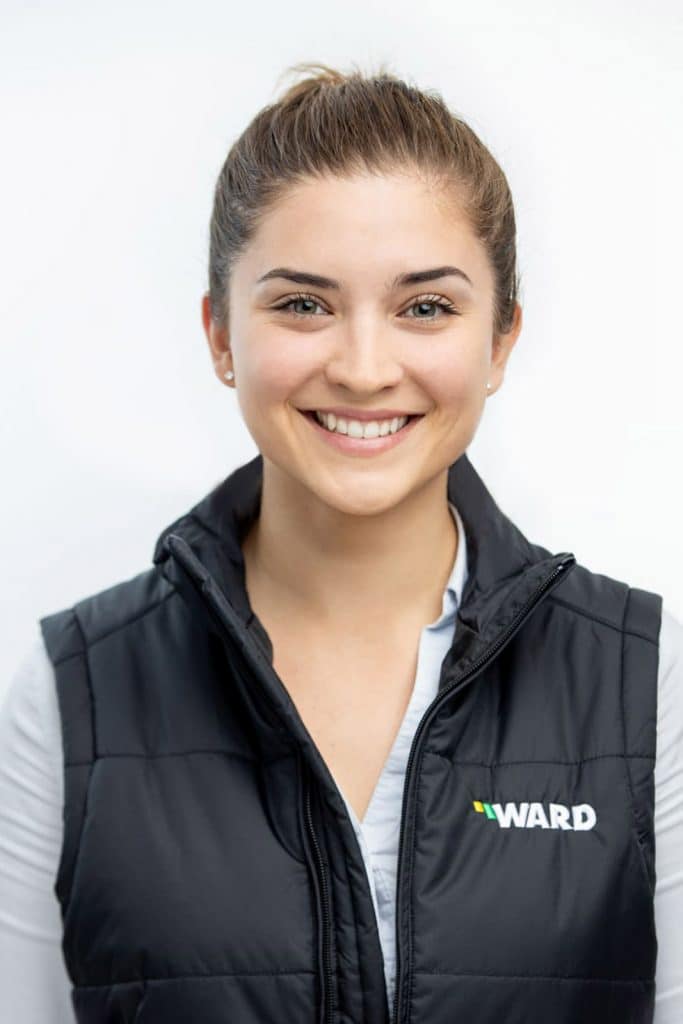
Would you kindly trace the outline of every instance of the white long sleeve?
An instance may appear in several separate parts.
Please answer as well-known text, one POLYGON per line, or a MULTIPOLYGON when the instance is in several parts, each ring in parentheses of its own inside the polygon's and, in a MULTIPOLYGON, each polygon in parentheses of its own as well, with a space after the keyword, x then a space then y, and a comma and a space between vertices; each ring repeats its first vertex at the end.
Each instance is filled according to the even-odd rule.
MULTIPOLYGON (((35 639, 15 672, 0 711, 0 1020, 20 1024, 75 1024, 70 995, 71 984, 62 958, 60 909, 53 888, 62 844, 63 764, 61 729, 53 671, 38 626, 35 639)), ((655 894, 655 913, 659 945, 654 1024, 683 1024, 683 625, 664 609, 661 622, 658 694, 655 823, 657 884, 655 894)))
POLYGON ((53 889, 62 845, 63 769, 62 739, 54 672, 36 622, 36 636, 14 674, 0 712, 0 1021, 16 1024, 74 1024, 75 1018, 70 995, 71 985, 61 951, 62 927, 59 903, 53 889))
POLYGON ((657 730, 657 756, 655 766, 655 860, 657 879, 655 894, 655 917, 659 943, 656 979, 656 998, 654 1024, 683 1024, 683 625, 664 608, 660 636, 657 730))

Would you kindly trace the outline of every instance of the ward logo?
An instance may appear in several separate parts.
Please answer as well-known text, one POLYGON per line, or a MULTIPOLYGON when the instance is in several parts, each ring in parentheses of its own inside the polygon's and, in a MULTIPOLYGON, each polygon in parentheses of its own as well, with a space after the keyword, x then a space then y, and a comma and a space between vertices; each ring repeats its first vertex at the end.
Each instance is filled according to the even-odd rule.
POLYGON ((587 803, 569 806, 557 803, 549 803, 546 810, 541 802, 524 802, 520 803, 508 802, 504 805, 499 803, 489 803, 481 801, 473 801, 474 810, 485 815, 487 819, 495 820, 500 828, 530 828, 539 827, 547 829, 578 830, 588 830, 593 828, 598 820, 593 806, 587 803))

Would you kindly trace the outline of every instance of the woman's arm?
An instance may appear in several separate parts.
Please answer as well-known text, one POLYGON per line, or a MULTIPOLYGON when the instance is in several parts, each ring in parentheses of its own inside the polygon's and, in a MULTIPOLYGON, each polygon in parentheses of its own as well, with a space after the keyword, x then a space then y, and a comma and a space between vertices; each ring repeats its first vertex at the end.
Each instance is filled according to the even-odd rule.
POLYGON ((62 844, 63 766, 61 731, 53 669, 44 647, 38 623, 36 637, 14 673, 0 709, 0 1020, 20 1024, 74 1024, 75 1018, 70 998, 71 985, 61 951, 62 927, 59 904, 53 889, 62 844))
POLYGON ((681 1024, 683 1020, 683 625, 663 608, 659 650, 659 681, 657 727, 657 754, 655 768, 655 862, 657 879, 655 893, 655 915, 659 944, 656 979, 655 1024, 681 1024))

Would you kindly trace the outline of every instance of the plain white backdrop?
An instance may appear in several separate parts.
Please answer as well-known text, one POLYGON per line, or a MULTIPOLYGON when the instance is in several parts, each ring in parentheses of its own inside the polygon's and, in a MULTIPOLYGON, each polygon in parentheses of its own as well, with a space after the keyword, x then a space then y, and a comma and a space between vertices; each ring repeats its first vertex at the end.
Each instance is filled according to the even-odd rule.
POLYGON ((3 114, 0 204, 1 454, 2 462, 0 699, 38 618, 147 568, 160 531, 257 450, 241 419, 235 394, 215 378, 201 324, 200 299, 207 285, 208 231, 213 188, 228 148, 255 113, 295 79, 277 77, 296 61, 319 60, 348 71, 353 61, 369 72, 381 61, 419 87, 437 89, 452 109, 467 120, 504 167, 515 199, 524 325, 501 390, 489 400, 469 455, 498 502, 530 539, 555 551, 570 550, 589 568, 661 593, 670 611, 683 620, 683 398, 682 238, 683 234, 683 9, 678 2, 516 0, 516 4, 428 0, 417 4, 356 2, 239 5, 222 2, 4 3, 0 9, 0 78, 3 114))

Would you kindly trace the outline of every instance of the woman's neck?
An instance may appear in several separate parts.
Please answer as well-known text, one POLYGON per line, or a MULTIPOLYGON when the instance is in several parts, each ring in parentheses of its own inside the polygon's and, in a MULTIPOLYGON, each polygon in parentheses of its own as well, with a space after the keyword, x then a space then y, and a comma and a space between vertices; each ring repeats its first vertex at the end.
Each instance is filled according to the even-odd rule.
POLYGON ((324 503, 280 472, 267 473, 265 463, 260 513, 242 543, 249 594, 272 609, 279 608, 317 622, 352 627, 417 617, 423 622, 431 622, 440 615, 443 592, 457 556, 458 529, 447 503, 447 474, 431 482, 416 495, 381 514, 352 516, 342 513, 324 503))

